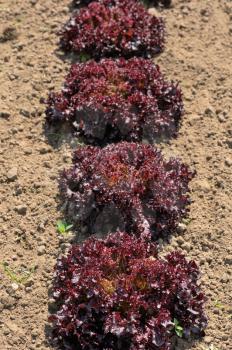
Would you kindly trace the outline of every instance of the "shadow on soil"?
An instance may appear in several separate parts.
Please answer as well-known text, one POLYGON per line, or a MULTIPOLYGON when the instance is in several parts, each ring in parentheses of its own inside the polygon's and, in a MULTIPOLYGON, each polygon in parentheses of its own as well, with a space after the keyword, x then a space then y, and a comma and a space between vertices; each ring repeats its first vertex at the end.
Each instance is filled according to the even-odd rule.
POLYGON ((69 145, 71 148, 75 149, 79 147, 85 146, 84 140, 80 137, 76 135, 75 136, 75 131, 67 124, 63 123, 59 123, 55 125, 49 125, 46 121, 43 126, 44 130, 44 134, 49 145, 53 147, 55 149, 59 149, 65 144, 69 145))

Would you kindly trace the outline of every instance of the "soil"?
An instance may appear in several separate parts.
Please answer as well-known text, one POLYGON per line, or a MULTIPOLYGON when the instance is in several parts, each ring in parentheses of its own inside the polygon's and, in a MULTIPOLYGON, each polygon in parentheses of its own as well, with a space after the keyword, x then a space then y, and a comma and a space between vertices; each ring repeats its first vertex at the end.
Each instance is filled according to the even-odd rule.
MULTIPOLYGON (((61 169, 70 163, 71 153, 77 141, 60 142, 62 136, 58 133, 44 135, 44 107, 40 102, 52 88, 59 89, 70 65, 70 60, 63 57, 57 50, 57 31, 68 18, 70 13, 70 0, 0 0, 0 89, 1 93, 0 106, 1 163, 0 172, 1 193, 0 278, 0 350, 52 349, 47 338, 50 331, 47 320, 48 306, 53 307, 49 295, 54 265, 58 255, 70 245, 70 238, 59 235, 56 230, 56 223, 60 216, 57 183, 56 179, 61 169)), ((192 197, 189 218, 180 225, 177 233, 172 236, 171 243, 163 248, 165 252, 178 248, 201 265, 203 287, 208 297, 207 308, 209 323, 205 338, 200 341, 189 343, 178 339, 174 349, 217 350, 232 350, 231 327, 231 279, 232 251, 230 247, 232 219, 232 117, 231 63, 232 51, 232 2, 228 0, 175 0, 171 9, 153 11, 165 17, 168 35, 165 52, 155 59, 167 77, 179 80, 183 91, 186 111, 178 138, 160 146, 167 156, 175 155, 195 169, 197 174, 191 185, 192 197)))

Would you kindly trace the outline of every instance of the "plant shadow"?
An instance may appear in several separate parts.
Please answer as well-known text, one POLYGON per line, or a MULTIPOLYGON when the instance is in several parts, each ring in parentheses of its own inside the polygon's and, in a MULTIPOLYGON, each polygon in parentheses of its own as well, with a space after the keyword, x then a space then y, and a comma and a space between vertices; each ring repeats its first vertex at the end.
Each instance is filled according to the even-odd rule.
POLYGON ((75 149, 86 145, 84 142, 83 138, 81 136, 77 136, 75 132, 71 126, 65 123, 59 123, 55 125, 51 125, 45 121, 44 126, 43 124, 44 134, 48 143, 51 147, 55 149, 59 149, 64 145, 68 145, 71 149, 75 149))
POLYGON ((192 338, 188 340, 183 339, 176 336, 174 336, 172 342, 173 340, 172 349, 173 350, 189 350, 191 349, 202 341, 203 338, 192 338))
POLYGON ((63 51, 61 47, 60 48, 60 43, 58 43, 58 48, 53 51, 54 55, 60 60, 63 62, 68 62, 69 64, 82 63, 84 61, 86 61, 79 56, 81 55, 79 55, 74 52, 67 52, 63 51))

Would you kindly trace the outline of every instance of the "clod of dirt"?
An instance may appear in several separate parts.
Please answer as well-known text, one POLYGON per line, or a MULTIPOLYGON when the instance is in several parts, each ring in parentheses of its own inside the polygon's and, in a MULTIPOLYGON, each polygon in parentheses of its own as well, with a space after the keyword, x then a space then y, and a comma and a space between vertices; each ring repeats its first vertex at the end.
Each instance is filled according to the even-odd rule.
POLYGON ((5 43, 3 42, 11 41, 17 38, 18 36, 18 35, 17 31, 15 27, 8 27, 6 28, 5 28, 1 36, 0 37, 0 43, 5 43))

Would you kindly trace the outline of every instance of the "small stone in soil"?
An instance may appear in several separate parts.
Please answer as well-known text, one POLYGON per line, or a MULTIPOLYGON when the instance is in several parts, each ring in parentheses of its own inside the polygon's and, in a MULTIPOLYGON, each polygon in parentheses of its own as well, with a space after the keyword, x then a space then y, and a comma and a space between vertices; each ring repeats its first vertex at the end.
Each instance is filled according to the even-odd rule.
POLYGON ((182 233, 186 231, 187 227, 184 223, 179 223, 178 228, 177 226, 177 231, 178 233, 182 233))
POLYGON ((27 206, 25 205, 19 205, 15 207, 16 212, 21 215, 26 215, 27 211, 27 206))
POLYGON ((14 291, 18 290, 19 287, 17 283, 12 283, 11 286, 14 291))
POLYGON ((24 150, 24 154, 27 155, 28 155, 32 154, 32 150, 29 148, 28 148, 24 150))
POLYGON ((46 249, 47 248, 43 245, 39 246, 37 250, 38 254, 39 255, 43 255, 45 253, 46 249))
POLYGON ((7 174, 7 179, 10 181, 15 181, 17 179, 18 175, 18 168, 16 167, 14 167, 10 169, 7 174))
POLYGON ((225 165, 229 167, 232 166, 232 159, 227 158, 225 161, 225 165))
POLYGON ((212 106, 208 106, 205 110, 205 112, 204 110, 205 115, 210 116, 212 116, 215 112, 213 107, 212 106))
POLYGON ((176 240, 179 245, 185 244, 183 243, 185 242, 183 237, 179 236, 179 238, 178 236, 176 240))
POLYGON ((21 108, 20 113, 21 115, 25 117, 30 117, 30 112, 28 110, 22 109, 21 108))
POLYGON ((7 119, 7 121, 10 117, 10 113, 5 111, 1 111, 3 112, 0 112, 0 118, 7 119))
POLYGON ((41 148, 40 146, 39 153, 41 154, 45 154, 51 152, 52 148, 51 150, 51 147, 47 146, 42 146, 41 148))
POLYGON ((232 265, 232 255, 227 255, 229 256, 226 256, 224 260, 226 264, 231 265, 232 265))
POLYGON ((207 335, 204 339, 204 341, 206 344, 210 344, 213 340, 212 337, 208 336, 207 335))
POLYGON ((191 250, 191 246, 189 242, 188 244, 187 242, 183 244, 182 247, 182 248, 188 252, 191 250))

